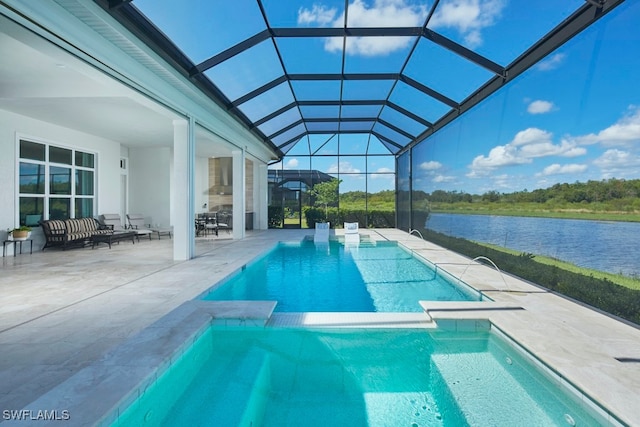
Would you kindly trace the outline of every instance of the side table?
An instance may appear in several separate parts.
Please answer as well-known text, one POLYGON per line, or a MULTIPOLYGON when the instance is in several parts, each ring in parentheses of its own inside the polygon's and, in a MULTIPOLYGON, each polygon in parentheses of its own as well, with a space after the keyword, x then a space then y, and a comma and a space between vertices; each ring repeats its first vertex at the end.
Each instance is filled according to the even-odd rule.
POLYGON ((3 257, 5 257, 6 253, 6 246, 9 244, 13 244, 14 250, 14 258, 17 254, 17 244, 19 243, 20 250, 20 254, 22 254, 22 246, 23 242, 29 242, 30 244, 30 254, 32 254, 33 240, 31 239, 27 239, 25 240, 5 240, 3 243, 3 257))

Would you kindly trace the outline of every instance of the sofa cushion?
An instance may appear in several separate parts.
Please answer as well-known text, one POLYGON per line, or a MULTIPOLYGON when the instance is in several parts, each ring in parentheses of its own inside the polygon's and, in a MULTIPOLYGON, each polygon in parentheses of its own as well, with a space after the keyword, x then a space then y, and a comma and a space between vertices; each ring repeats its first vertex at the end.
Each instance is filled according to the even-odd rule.
POLYGON ((70 242, 73 241, 85 240, 91 238, 91 237, 94 233, 93 232, 81 231, 82 232, 71 233, 67 233, 66 238, 66 240, 70 242))
POLYGON ((50 234, 63 234, 66 230, 65 220, 49 220, 48 221, 44 221, 43 224, 47 227, 50 234))
POLYGON ((92 232, 93 235, 99 234, 102 235, 110 234, 114 234, 114 230, 110 229, 99 229, 92 232))
POLYGON ((68 234, 72 235, 78 233, 91 233, 97 229, 97 222, 92 218, 78 218, 74 219, 68 219, 64 221, 68 234))

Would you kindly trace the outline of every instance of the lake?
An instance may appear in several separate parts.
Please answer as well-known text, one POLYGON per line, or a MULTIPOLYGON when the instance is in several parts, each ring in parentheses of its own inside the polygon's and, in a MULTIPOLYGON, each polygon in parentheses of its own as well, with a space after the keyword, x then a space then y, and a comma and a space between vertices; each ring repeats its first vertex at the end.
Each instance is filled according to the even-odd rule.
POLYGON ((582 267, 631 276, 640 276, 639 250, 640 223, 524 217, 480 215, 465 215, 432 213, 425 226, 429 229, 449 235, 476 241, 489 243, 520 251, 557 258, 582 267))

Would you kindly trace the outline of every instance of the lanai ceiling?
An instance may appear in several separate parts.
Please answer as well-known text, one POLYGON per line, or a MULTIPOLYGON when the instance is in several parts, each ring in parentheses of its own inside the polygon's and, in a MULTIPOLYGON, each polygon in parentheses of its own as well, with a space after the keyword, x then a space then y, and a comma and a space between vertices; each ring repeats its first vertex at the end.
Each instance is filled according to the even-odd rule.
POLYGON ((285 155, 297 144, 304 144, 309 155, 317 153, 327 141, 338 139, 342 150, 348 151, 349 135, 368 139, 363 154, 399 153, 436 131, 496 91, 624 0, 566 0, 559 2, 532 2, 500 0, 324 0, 316 1, 250 0, 219 1, 95 0, 238 118, 259 137, 285 155))

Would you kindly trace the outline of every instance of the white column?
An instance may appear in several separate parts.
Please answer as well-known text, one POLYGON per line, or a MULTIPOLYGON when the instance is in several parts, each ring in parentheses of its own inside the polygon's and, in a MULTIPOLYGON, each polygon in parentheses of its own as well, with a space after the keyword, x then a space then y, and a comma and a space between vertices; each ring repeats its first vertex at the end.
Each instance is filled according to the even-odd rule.
POLYGON ((241 239, 245 237, 245 184, 245 155, 243 150, 232 150, 233 196, 233 239, 241 239))
POLYGON ((192 117, 187 120, 177 120, 173 122, 174 129, 173 162, 173 177, 171 187, 172 194, 171 203, 172 224, 174 229, 173 238, 173 260, 185 260, 193 258, 195 251, 195 237, 194 220, 195 216, 194 205, 194 176, 195 154, 195 139, 194 132, 195 124, 192 117))
POLYGON ((254 162, 254 223, 254 227, 261 230, 264 230, 268 228, 268 169, 266 164, 258 164, 258 162, 254 162))

